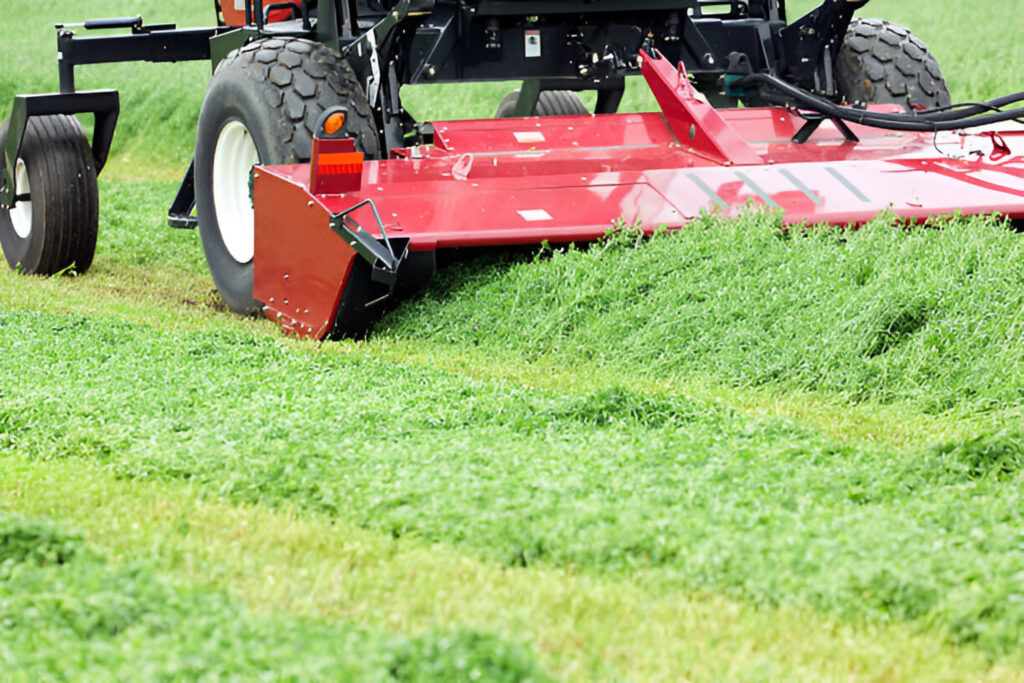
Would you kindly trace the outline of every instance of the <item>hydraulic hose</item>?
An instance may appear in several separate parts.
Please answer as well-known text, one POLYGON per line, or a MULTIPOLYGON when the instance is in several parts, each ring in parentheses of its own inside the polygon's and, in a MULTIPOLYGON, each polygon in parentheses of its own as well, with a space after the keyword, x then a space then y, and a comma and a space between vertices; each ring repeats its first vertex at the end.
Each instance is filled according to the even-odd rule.
POLYGON ((1024 92, 1008 95, 982 103, 966 103, 907 113, 886 113, 872 112, 865 109, 845 107, 811 93, 769 74, 751 74, 737 80, 735 85, 739 87, 757 87, 765 99, 776 104, 795 105, 799 108, 816 112, 828 117, 868 126, 893 130, 916 132, 952 131, 1010 121, 1024 122, 1024 107, 1002 110, 1005 106, 1024 101, 1024 92))

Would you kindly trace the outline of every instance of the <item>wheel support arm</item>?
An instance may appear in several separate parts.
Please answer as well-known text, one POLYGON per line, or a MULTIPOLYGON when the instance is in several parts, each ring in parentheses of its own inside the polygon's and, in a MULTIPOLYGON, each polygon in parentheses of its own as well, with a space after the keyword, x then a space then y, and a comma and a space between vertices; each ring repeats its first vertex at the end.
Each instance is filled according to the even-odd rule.
POLYGON ((81 92, 38 95, 20 95, 15 97, 6 138, 0 141, 0 155, 2 159, 0 170, 0 208, 9 209, 15 202, 15 192, 14 173, 29 117, 62 114, 69 115, 91 113, 96 117, 92 143, 92 151, 98 174, 106 163, 119 112, 119 96, 116 90, 98 90, 81 92))

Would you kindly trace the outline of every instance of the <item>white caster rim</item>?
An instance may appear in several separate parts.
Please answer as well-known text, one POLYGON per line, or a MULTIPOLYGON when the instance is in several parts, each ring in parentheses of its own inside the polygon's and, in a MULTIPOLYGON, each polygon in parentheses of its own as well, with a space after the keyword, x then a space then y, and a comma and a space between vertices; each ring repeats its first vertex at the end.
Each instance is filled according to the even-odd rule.
MULTIPOLYGON (((26 239, 31 235, 33 211, 31 200, 18 201, 11 209, 9 213, 13 229, 17 236, 22 239, 26 239)), ((27 167, 23 159, 19 158, 16 163, 15 172, 15 195, 31 195, 31 186, 27 167)))

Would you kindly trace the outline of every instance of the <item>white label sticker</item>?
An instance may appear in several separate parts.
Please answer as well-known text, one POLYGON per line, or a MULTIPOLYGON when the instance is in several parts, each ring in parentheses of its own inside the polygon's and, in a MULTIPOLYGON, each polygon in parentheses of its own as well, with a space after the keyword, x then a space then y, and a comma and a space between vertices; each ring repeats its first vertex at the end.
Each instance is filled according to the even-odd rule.
POLYGON ((542 132, 536 131, 528 131, 526 132, 515 132, 514 135, 517 141, 522 144, 528 144, 541 143, 545 142, 545 138, 542 132))
POLYGON ((236 11, 245 11, 245 0, 234 0, 234 7, 236 11))
POLYGON ((525 33, 525 58, 539 58, 542 56, 541 35, 539 30, 527 30, 525 33))
POLYGON ((525 220, 529 222, 549 221, 553 219, 545 210, 541 209, 535 210, 522 210, 518 211, 519 215, 525 220))

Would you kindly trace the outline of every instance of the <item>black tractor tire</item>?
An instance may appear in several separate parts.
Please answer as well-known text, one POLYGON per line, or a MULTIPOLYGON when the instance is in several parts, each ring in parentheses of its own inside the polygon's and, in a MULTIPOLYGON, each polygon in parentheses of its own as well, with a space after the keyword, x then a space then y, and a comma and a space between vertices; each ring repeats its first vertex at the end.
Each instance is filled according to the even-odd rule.
POLYGON ((937 61, 924 42, 911 33, 907 28, 878 19, 864 19, 854 18, 851 23, 837 57, 836 72, 838 91, 845 101, 851 103, 893 103, 902 105, 908 111, 915 108, 931 108, 949 105, 951 101, 950 94, 937 61))
POLYGON ((311 40, 270 38, 254 41, 232 52, 218 65, 205 96, 198 123, 195 157, 195 193, 200 235, 211 275, 224 301, 231 310, 246 315, 258 315, 263 305, 253 299, 253 255, 251 205, 248 194, 250 169, 255 162, 267 165, 302 163, 310 158, 313 132, 324 110, 341 104, 348 108, 344 130, 369 158, 378 158, 380 147, 369 102, 350 65, 335 51, 311 40), (218 187, 215 179, 225 179, 218 187))
MULTIPOLYGON (((85 273, 92 264, 97 241, 99 204, 95 161, 87 139, 77 119, 64 115, 32 117, 28 120, 16 168, 15 191, 17 195, 29 195, 31 199, 18 202, 9 210, 0 210, 0 246, 10 267, 24 274, 49 275, 65 272, 85 273)), ((5 121, 0 128, 0 139, 6 139, 9 122, 5 121)))
MULTIPOLYGON (((586 115, 591 113, 577 92, 563 90, 550 90, 541 92, 532 115, 544 117, 555 116, 586 115)), ((513 118, 520 91, 516 89, 509 93, 500 103, 494 118, 513 118)))

